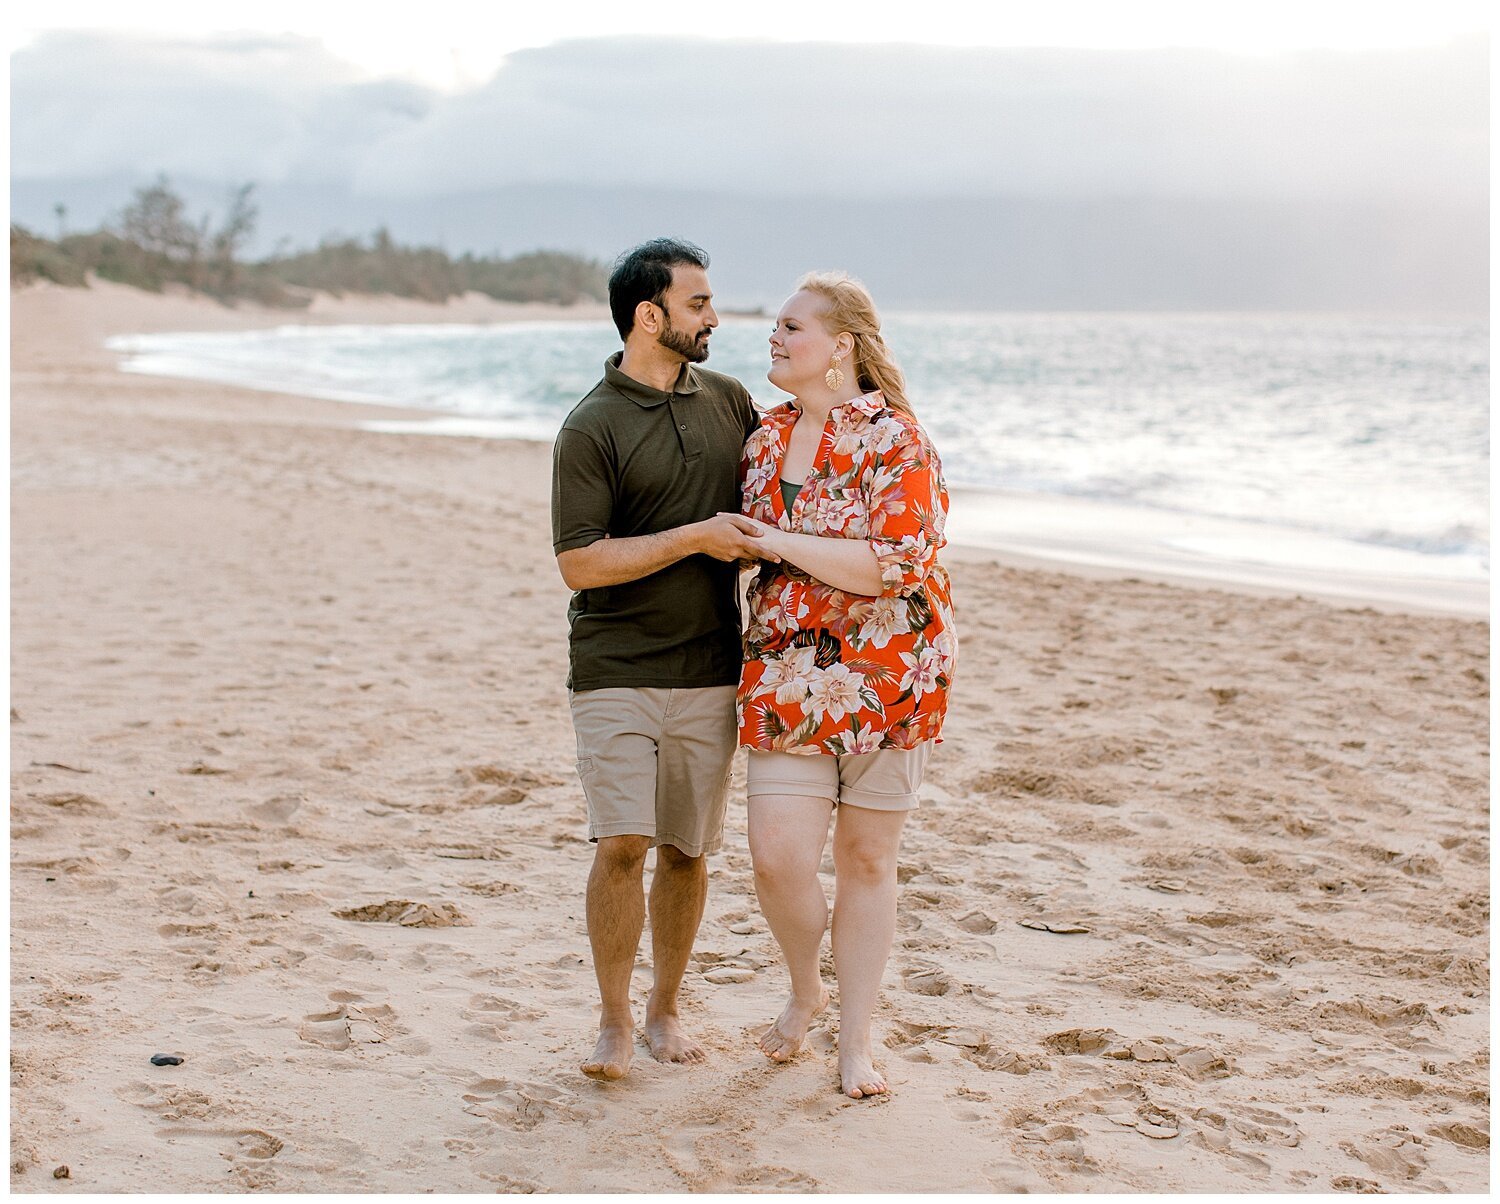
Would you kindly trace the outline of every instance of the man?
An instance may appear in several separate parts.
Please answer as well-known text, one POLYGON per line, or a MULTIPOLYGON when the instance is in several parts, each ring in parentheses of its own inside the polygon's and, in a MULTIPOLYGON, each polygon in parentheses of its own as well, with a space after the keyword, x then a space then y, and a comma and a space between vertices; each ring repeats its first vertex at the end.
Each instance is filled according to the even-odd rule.
POLYGON ((680 1028, 676 999, 707 896, 706 856, 721 845, 727 779, 736 741, 734 697, 741 661, 737 560, 758 557, 755 540, 721 512, 738 513, 738 468, 744 439, 759 421, 746 389, 732 378, 701 368, 716 321, 703 250, 678 240, 655 239, 620 256, 609 280, 610 308, 625 346, 606 361, 603 380, 570 412, 555 443, 552 496, 553 545, 564 581, 575 591, 570 606, 570 699, 591 838, 597 845, 587 891, 587 922, 602 1005, 597 1045, 580 1069, 590 1077, 617 1080, 628 1072, 635 1044, 629 985, 644 922, 643 873, 647 851, 657 849, 649 905, 654 983, 646 1007, 644 1036, 658 1061, 699 1062, 704 1050, 680 1028))

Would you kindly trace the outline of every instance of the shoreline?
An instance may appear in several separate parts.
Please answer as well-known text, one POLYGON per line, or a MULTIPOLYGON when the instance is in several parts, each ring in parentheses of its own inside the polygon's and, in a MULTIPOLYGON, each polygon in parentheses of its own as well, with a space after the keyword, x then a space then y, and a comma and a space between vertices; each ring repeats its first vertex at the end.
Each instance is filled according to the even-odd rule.
MULTIPOLYGON (((1467 574, 1437 575, 1422 570, 1442 566, 1417 553, 1312 532, 1210 516, 1191 515, 1093 500, 967 485, 949 485, 951 503, 945 558, 988 559, 1006 567, 1050 569, 1098 580, 1143 580, 1189 588, 1225 590, 1260 597, 1304 597, 1341 607, 1367 607, 1385 612, 1488 618, 1489 580, 1467 574), (1298 553, 1301 566, 1257 559, 1256 550, 1278 545, 1298 553), (1358 558, 1368 562, 1364 570, 1318 568, 1318 557, 1326 564, 1358 558), (1234 557, 1195 550, 1192 544, 1237 547, 1241 553, 1234 557), (1405 573, 1374 563, 1381 560, 1398 562, 1405 573), (1111 543, 1101 535, 1101 528, 1117 536, 1111 543)), ((367 419, 355 423, 363 431, 406 436, 482 438, 550 448, 550 439, 528 438, 499 430, 510 422, 426 412, 427 417, 367 419)))
MULTIPOLYGON (((186 299, 101 290, 98 295, 12 294, 11 1187, 30 1192, 1217 1192, 1484 1192, 1489 1186, 1489 628, 1487 623, 1000 565, 990 553, 949 557, 962 648, 947 724, 901 838, 895 941, 875 1017, 876 1059, 894 1090, 877 1102, 837 1094, 835 1000, 792 1063, 769 1065, 754 1040, 785 1000, 785 968, 756 903, 741 754, 733 762, 723 851, 711 858, 705 914, 682 987, 681 1020, 708 1055, 693 1067, 655 1063, 642 1043, 626 1081, 599 1084, 578 1073, 599 1021, 584 903, 591 862, 565 686, 567 595, 547 538, 549 459, 538 445, 483 439, 392 439, 351 426, 348 405, 119 372, 97 341, 110 333, 227 320, 186 299)), ((648 938, 631 984, 638 1019, 652 981, 648 938)))
MULTIPOLYGON (((1264 597, 1307 597, 1340 607, 1366 606, 1390 612, 1488 618, 1489 575, 1471 570, 1473 557, 1450 558, 1254 521, 1182 513, 1095 499, 950 483, 949 547, 957 557, 993 556, 1002 566, 1050 568, 1102 580, 1140 579, 1192 588, 1223 589, 1264 597)), ((110 348, 123 372, 356 407, 341 424, 383 434, 492 439, 550 447, 551 437, 517 432, 515 420, 482 418, 323 393, 131 367, 129 348, 110 348)), ((470 297, 453 308, 387 298, 361 298, 352 303, 324 299, 312 322, 276 321, 265 325, 467 325, 509 322, 599 320, 601 308, 509 307, 470 297)))

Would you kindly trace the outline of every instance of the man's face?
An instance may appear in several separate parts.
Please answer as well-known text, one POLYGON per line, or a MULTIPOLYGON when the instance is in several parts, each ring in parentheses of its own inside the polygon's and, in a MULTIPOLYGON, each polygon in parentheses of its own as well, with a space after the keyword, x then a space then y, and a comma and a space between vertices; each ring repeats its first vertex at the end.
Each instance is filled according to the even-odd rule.
POLYGON ((672 282, 663 299, 664 321, 658 340, 660 345, 680 355, 689 362, 702 362, 709 357, 709 338, 718 321, 711 303, 712 295, 706 271, 700 267, 679 265, 673 268, 672 282))

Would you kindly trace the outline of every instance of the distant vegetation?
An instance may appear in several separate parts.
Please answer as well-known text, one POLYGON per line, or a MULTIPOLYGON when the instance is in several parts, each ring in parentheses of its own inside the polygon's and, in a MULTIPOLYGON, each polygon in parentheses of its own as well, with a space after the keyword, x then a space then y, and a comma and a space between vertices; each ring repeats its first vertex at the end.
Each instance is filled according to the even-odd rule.
POLYGON ((454 258, 439 248, 398 246, 383 228, 368 239, 326 238, 312 250, 280 253, 258 261, 243 261, 242 251, 254 231, 258 213, 250 183, 233 190, 217 225, 209 215, 191 220, 185 203, 163 175, 152 185, 138 189, 130 203, 105 228, 71 235, 61 230, 67 211, 58 205, 59 235, 52 241, 15 224, 11 225, 11 276, 13 286, 44 278, 66 286, 85 286, 89 274, 156 292, 173 283, 232 304, 240 298, 292 309, 307 306, 313 290, 394 295, 437 302, 474 290, 500 300, 564 304, 607 297, 605 268, 598 262, 559 252, 537 251, 508 259, 467 254, 454 258))

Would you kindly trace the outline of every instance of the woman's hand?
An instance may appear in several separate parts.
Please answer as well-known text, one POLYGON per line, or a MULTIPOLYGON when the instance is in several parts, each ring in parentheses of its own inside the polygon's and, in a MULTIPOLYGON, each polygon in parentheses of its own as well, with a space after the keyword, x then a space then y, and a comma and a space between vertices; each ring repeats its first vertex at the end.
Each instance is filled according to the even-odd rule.
POLYGON ((727 515, 721 512, 720 516, 732 518, 741 532, 761 551, 764 558, 791 564, 825 584, 845 592, 874 597, 881 595, 883 586, 879 562, 869 542, 850 538, 793 533, 744 515, 727 515))
POLYGON ((782 558, 775 544, 783 532, 777 527, 739 513, 719 512, 716 517, 728 519, 738 530, 755 541, 755 546, 763 559, 778 563, 782 558))

